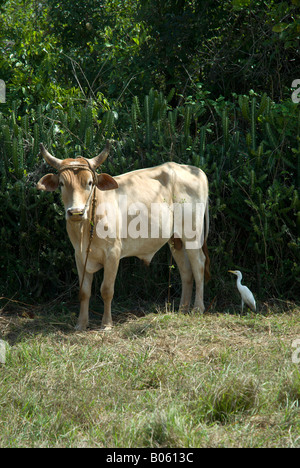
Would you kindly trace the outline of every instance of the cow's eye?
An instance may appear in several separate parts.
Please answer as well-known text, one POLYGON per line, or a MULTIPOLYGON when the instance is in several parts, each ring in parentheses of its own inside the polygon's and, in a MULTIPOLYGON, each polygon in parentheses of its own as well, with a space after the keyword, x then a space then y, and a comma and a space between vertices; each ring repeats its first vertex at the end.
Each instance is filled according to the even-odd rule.
POLYGON ((91 187, 92 185, 92 181, 89 181, 88 185, 91 187))
POLYGON ((64 185, 62 181, 60 181, 59 184, 60 187, 63 187, 64 185))

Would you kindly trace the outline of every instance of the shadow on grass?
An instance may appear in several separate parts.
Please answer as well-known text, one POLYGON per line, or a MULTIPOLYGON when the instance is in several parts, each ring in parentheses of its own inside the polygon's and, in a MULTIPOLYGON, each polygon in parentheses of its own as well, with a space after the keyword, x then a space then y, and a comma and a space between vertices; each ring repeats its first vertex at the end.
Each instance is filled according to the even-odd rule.
MULTIPOLYGON (((56 298, 55 300, 41 305, 31 305, 15 301, 9 301, 0 308, 0 338, 6 341, 12 346, 22 341, 31 339, 38 335, 46 336, 59 333, 63 335, 71 335, 84 332, 78 332, 75 328, 77 322, 79 310, 79 302, 75 300, 73 301, 65 301, 61 298, 56 298)), ((141 300, 137 301, 131 299, 115 300, 113 306, 113 321, 114 325, 128 324, 135 329, 130 331, 130 336, 136 328, 136 334, 140 334, 140 328, 144 331, 144 325, 132 325, 136 319, 155 313, 169 311, 165 304, 156 304, 141 300)), ((102 332, 101 327, 101 322, 103 314, 103 303, 99 296, 91 299, 90 304, 90 319, 87 331, 98 332, 102 332)), ((274 299, 266 303, 262 303, 258 315, 270 316, 276 313, 293 311, 297 304, 286 301, 281 301, 274 299)), ((216 316, 220 314, 242 315, 231 307, 221 311, 217 304, 213 300, 209 307, 207 306, 205 315, 210 316, 216 316)), ((171 311, 178 311, 177 304, 173 304, 169 307, 171 311)), ((246 319, 248 314, 244 314, 246 319)))
MULTIPOLYGON (((30 339, 38 335, 51 335, 57 333, 68 335, 85 332, 78 332, 75 328, 77 322, 79 310, 79 302, 62 302, 57 300, 42 305, 34 306, 15 304, 10 305, 0 310, 0 338, 8 342, 12 346, 22 341, 30 339)), ((147 307, 138 306, 133 309, 133 304, 122 304, 114 303, 113 319, 114 325, 125 323, 144 316, 154 312, 156 307, 148 304, 147 307)), ((103 306, 102 301, 98 299, 91 300, 89 316, 90 317, 88 331, 101 331, 101 322, 103 314, 103 306)))

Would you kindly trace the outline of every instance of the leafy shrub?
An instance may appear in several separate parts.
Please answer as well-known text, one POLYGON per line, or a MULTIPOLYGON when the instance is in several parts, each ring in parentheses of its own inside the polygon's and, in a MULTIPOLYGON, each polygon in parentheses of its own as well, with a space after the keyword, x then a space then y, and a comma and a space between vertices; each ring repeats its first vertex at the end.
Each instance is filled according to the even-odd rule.
MULTIPOLYGON (((90 100, 84 105, 69 106, 64 110, 40 106, 25 114, 19 114, 18 104, 14 103, 9 116, 0 114, 0 150, 1 194, 0 214, 1 244, 1 294, 6 296, 20 290, 23 297, 49 297, 65 289, 66 285, 77 280, 72 250, 65 231, 62 206, 58 195, 38 192, 35 188, 36 181, 49 170, 38 155, 39 142, 43 142, 57 157, 93 156, 102 148, 106 138, 115 138, 115 148, 107 162, 107 171, 114 175, 142 167, 152 166, 170 160, 199 166, 207 173, 210 183, 211 230, 208 247, 213 260, 212 269, 216 281, 212 283, 212 294, 219 289, 219 281, 223 281, 228 268, 233 266, 248 272, 249 282, 259 282, 255 289, 263 298, 267 293, 296 299, 299 288, 299 242, 297 228, 299 213, 299 190, 300 114, 298 106, 289 101, 276 104, 266 95, 234 95, 231 101, 211 99, 209 93, 198 87, 194 96, 184 100, 176 108, 170 105, 175 89, 167 97, 153 89, 142 100, 133 96, 130 113, 121 106, 117 115, 108 105, 90 100)), ((156 281, 141 285, 140 278, 146 275, 142 267, 136 267, 134 277, 128 283, 128 269, 125 263, 120 269, 121 293, 127 295, 136 282, 135 292, 145 297, 165 298, 163 291, 167 289, 169 255, 164 250, 152 266, 156 281)), ((175 287, 179 277, 175 275, 172 281, 175 287)))

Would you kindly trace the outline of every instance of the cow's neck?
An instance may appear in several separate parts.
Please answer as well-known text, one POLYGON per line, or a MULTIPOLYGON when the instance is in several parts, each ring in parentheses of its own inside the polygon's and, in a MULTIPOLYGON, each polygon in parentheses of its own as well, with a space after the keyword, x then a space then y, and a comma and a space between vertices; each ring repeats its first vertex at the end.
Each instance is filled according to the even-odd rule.
MULTIPOLYGON (((87 245, 89 241, 90 237, 91 226, 91 222, 95 223, 95 219, 91 220, 92 216, 95 218, 95 213, 92 214, 92 207, 93 199, 90 201, 87 216, 88 217, 80 222, 75 222, 67 220, 66 224, 69 237, 74 248, 77 253, 86 253, 87 245)), ((95 204, 97 200, 97 188, 96 190, 96 194, 95 204)))
POLYGON ((86 251, 86 245, 89 239, 90 231, 90 219, 85 219, 80 222, 75 223, 68 220, 66 225, 68 234, 71 242, 76 252, 86 251))

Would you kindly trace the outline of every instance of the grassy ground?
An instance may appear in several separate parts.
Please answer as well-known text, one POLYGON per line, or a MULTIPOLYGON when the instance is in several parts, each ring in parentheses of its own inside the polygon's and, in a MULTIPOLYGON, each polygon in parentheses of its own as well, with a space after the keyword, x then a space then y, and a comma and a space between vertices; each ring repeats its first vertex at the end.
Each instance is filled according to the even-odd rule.
POLYGON ((300 447, 300 364, 292 363, 293 341, 300 338, 300 310, 292 306, 288 312, 244 316, 224 314, 186 315, 174 313, 151 313, 142 317, 127 316, 117 323, 113 331, 104 333, 99 330, 100 319, 92 323, 91 329, 87 333, 75 332, 73 328, 74 316, 67 313, 55 314, 40 313, 33 318, 0 314, 0 337, 9 343, 5 365, 0 363, 0 447, 263 447, 300 447))

